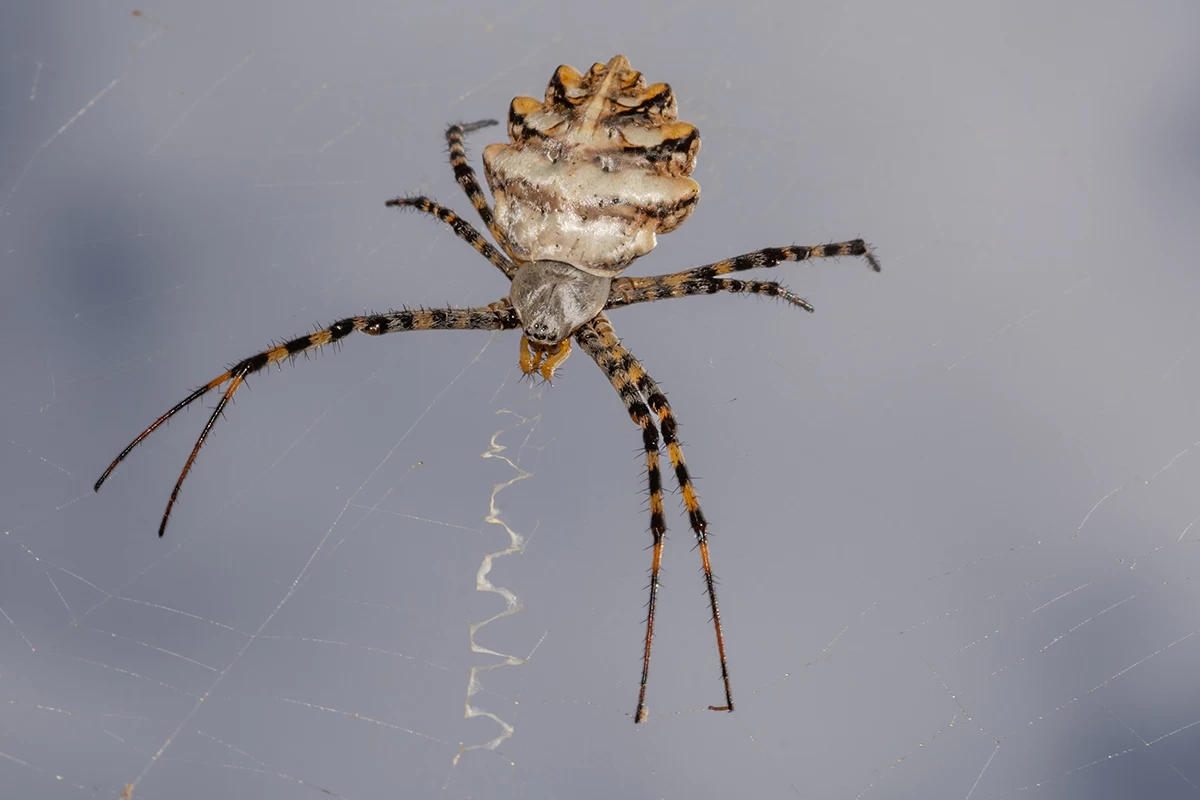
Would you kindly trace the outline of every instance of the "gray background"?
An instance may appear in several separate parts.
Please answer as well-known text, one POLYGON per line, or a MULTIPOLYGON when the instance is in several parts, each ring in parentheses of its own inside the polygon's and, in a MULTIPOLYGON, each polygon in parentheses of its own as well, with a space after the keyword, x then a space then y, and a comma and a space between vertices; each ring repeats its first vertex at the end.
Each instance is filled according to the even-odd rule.
POLYGON ((0 612, 0 794, 6 797, 114 797, 131 782, 135 798, 417 797, 485 798, 880 797, 1023 798, 1194 797, 1200 793, 1200 587, 1194 579, 1200 553, 1200 337, 1195 225, 1200 216, 1200 14, 1195 3, 964 3, 477 4, 162 3, 140 9, 110 2, 9 3, 0 26, 0 612), (651 80, 672 82, 684 117, 702 130, 701 206, 631 274, 665 273, 765 246, 868 237, 886 268, 876 277, 854 259, 771 270, 818 307, 812 317, 774 303, 721 295, 626 309, 613 323, 672 397, 713 532, 737 713, 694 711, 720 699, 715 652, 686 520, 674 514, 646 725, 633 726, 648 555, 639 435, 597 368, 577 353, 552 389, 518 382, 517 336, 461 332, 347 340, 345 347, 251 381, 203 451, 164 541, 154 535, 171 484, 208 412, 197 406, 147 441, 96 496, 90 483, 135 432, 227 363, 345 315, 407 304, 484 304, 505 293, 504 279, 436 222, 382 207, 393 195, 420 190, 469 213, 444 157, 445 123, 503 115, 513 94, 539 94, 558 63, 584 67, 622 52, 651 80), (496 749, 458 752, 504 733, 491 718, 463 719, 470 668, 504 660, 469 649, 470 625, 503 611, 504 598, 475 590, 480 563, 511 540, 488 516, 494 486, 530 474, 495 494, 495 515, 527 540, 523 555, 495 559, 489 580, 514 592, 525 609, 476 632, 477 645, 527 662, 481 673, 473 702, 514 729, 496 749))

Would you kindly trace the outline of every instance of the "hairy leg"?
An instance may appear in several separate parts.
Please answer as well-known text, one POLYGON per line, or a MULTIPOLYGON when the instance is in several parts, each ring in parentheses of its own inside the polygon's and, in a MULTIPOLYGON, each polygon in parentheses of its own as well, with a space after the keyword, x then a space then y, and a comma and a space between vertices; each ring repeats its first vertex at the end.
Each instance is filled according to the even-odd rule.
POLYGON ((512 254, 502 230, 495 221, 493 211, 479 184, 474 171, 467 159, 464 144, 465 135, 480 129, 499 124, 496 120, 489 119, 465 124, 457 124, 447 127, 446 136, 451 163, 457 181, 467 195, 497 243, 511 256, 512 254))
POLYGON ((406 331, 457 329, 497 330, 520 327, 516 312, 506 299, 489 306, 469 309, 428 309, 406 310, 342 319, 325 328, 277 345, 236 363, 227 370, 197 389, 157 419, 133 440, 114 460, 95 483, 94 490, 98 491, 116 467, 147 437, 176 414, 213 390, 227 386, 196 442, 174 486, 159 527, 159 537, 163 536, 170 515, 184 481, 191 469, 202 446, 228 403, 247 378, 268 366, 339 341, 357 330, 374 336, 406 331))
POLYGON ((848 256, 862 256, 874 271, 880 271, 879 262, 863 239, 810 247, 796 246, 764 249, 677 273, 639 278, 619 278, 613 281, 606 310, 636 303, 722 291, 743 292, 776 296, 811 311, 811 306, 776 283, 738 281, 730 279, 720 280, 721 276, 752 269, 774 267, 784 262, 848 256))
POLYGON ((651 285, 635 288, 622 284, 621 278, 615 281, 605 308, 610 309, 668 298, 710 294, 725 292, 775 297, 810 312, 815 310, 806 300, 794 294, 777 282, 749 281, 727 278, 698 278, 669 286, 651 285))
POLYGON ((713 710, 734 710, 719 611, 708 546, 707 522, 701 509, 677 436, 677 425, 670 406, 657 384, 636 359, 618 340, 606 316, 602 313, 578 330, 575 338, 605 373, 625 404, 629 415, 642 431, 648 474, 653 545, 646 635, 644 644, 643 665, 635 723, 644 720, 647 714, 645 702, 662 556, 666 529, 662 498, 661 474, 659 468, 659 436, 649 412, 657 416, 664 443, 682 495, 701 558, 716 636, 726 705, 708 707, 713 710))
POLYGON ((498 268, 511 280, 516 270, 516 266, 483 237, 475 228, 452 211, 424 196, 395 197, 385 203, 386 207, 412 208, 429 214, 448 224, 459 238, 466 242, 491 263, 498 268))

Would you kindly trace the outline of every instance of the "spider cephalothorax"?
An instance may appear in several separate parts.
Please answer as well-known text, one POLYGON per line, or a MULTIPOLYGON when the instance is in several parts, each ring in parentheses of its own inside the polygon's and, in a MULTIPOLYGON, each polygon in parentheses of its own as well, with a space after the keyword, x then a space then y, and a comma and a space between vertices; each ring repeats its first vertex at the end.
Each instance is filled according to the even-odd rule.
POLYGON ((603 310, 610 294, 611 278, 585 272, 567 263, 544 260, 521 265, 513 279, 509 298, 521 322, 524 333, 520 359, 521 370, 528 375, 536 370, 548 381, 555 370, 570 353, 570 337, 578 328, 592 319, 603 310))
POLYGON ((652 559, 642 669, 635 723, 647 718, 645 699, 666 529, 659 450, 665 449, 697 542, 715 633, 725 702, 710 709, 734 710, 708 542, 708 528, 679 443, 674 412, 655 381, 616 336, 605 312, 621 307, 663 299, 724 292, 774 297, 811 312, 812 306, 776 282, 734 279, 730 274, 816 258, 859 255, 877 272, 880 264, 861 238, 829 245, 771 247, 680 272, 641 278, 617 277, 635 259, 655 248, 656 234, 674 231, 691 213, 700 191, 690 177, 701 141, 695 127, 677 120, 676 99, 667 83, 648 85, 620 54, 582 74, 567 65, 557 68, 542 102, 522 96, 512 101, 508 123, 510 143, 487 146, 482 157, 497 206, 494 213, 465 157, 464 134, 495 124, 492 120, 450 126, 446 133, 454 174, 504 254, 457 214, 425 197, 395 198, 387 206, 413 208, 441 219, 512 282, 509 295, 489 305, 467 309, 419 309, 349 317, 241 360, 190 394, 145 429, 113 461, 95 484, 96 491, 134 448, 162 424, 209 392, 225 387, 175 483, 157 532, 162 536, 183 483, 215 423, 246 378, 268 366, 339 341, 356 331, 376 335, 407 331, 452 329, 523 330, 520 369, 549 378, 569 353, 572 337, 603 371, 641 432, 648 480, 652 559))

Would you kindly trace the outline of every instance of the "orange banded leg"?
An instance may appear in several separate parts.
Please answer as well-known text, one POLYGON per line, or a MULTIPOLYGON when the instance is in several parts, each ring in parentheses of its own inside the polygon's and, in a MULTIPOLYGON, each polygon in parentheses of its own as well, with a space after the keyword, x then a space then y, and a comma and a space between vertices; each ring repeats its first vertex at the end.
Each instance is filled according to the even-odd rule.
POLYGON ((683 282, 650 284, 639 287, 633 286, 633 279, 618 278, 613 283, 605 310, 664 299, 725 292, 775 297, 809 312, 815 310, 806 300, 792 293, 778 282, 750 281, 728 278, 691 279, 683 282))
POLYGON ((422 196, 392 198, 385 203, 385 207, 413 208, 432 215, 449 225, 458 237, 466 242, 491 263, 498 268, 511 280, 517 267, 483 237, 475 228, 452 211, 432 200, 422 196))
POLYGON ((469 309, 417 309, 346 318, 313 333, 282 343, 236 363, 223 373, 197 389, 157 419, 134 439, 114 460, 95 483, 94 490, 98 492, 109 476, 137 445, 176 414, 210 392, 228 384, 196 442, 175 484, 161 521, 158 534, 163 537, 169 517, 182 486, 211 430, 229 402, 248 377, 270 365, 340 341, 355 330, 374 335, 417 330, 467 329, 497 330, 517 328, 520 324, 515 311, 506 299, 489 306, 469 309))
MULTIPOLYGON (((799 262, 813 259, 853 256, 863 257, 874 271, 879 272, 881 267, 869 246, 861 239, 810 247, 794 246, 763 249, 681 272, 640 278, 622 278, 614 281, 607 308, 613 308, 634 303, 726 290, 731 291, 713 280, 727 274, 760 268, 771 268, 788 261, 799 262)), ((811 311, 806 303, 788 292, 789 297, 778 296, 811 311)))
POLYGON ((492 209, 478 182, 475 174, 467 159, 464 144, 465 135, 480 129, 499 124, 496 120, 487 119, 471 123, 450 125, 445 133, 451 162, 456 180, 467 195, 497 243, 511 255, 503 232, 495 221, 492 209))
POLYGON ((709 710, 734 711, 731 688, 715 586, 717 582, 712 570, 708 545, 707 522, 699 503, 677 436, 677 424, 671 408, 661 389, 630 352, 620 342, 603 312, 589 324, 599 335, 604 346, 622 363, 630 378, 636 382, 638 391, 658 418, 660 431, 688 514, 690 526, 695 536, 700 555, 715 633, 725 698, 725 706, 710 705, 709 710))
POLYGON ((649 595, 642 669, 635 723, 643 722, 648 714, 645 703, 659 586, 659 578, 667 528, 663 506, 661 473, 659 463, 659 434, 649 410, 626 363, 602 338, 594 321, 579 329, 575 335, 578 342, 604 372, 622 400, 630 417, 641 429, 646 462, 651 519, 650 528, 653 539, 653 552, 650 572, 649 595))

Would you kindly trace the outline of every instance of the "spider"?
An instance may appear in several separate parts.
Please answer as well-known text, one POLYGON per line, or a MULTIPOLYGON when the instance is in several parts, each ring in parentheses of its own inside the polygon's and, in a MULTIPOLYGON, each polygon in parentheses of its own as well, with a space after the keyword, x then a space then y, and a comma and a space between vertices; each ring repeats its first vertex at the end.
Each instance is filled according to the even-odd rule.
POLYGON ((522 330, 519 363, 524 375, 539 375, 548 382, 570 353, 572 337, 605 374, 641 433, 648 481, 652 552, 645 636, 635 724, 647 719, 646 695, 665 534, 660 448, 664 444, 699 550, 715 634, 725 701, 709 709, 732 712, 734 707, 708 542, 708 526, 681 449, 675 416, 660 387, 616 336, 605 312, 639 303, 720 292, 773 297, 811 313, 812 306, 777 282, 730 278, 732 273, 818 258, 859 256, 877 273, 881 265, 862 239, 823 245, 768 248, 676 273, 640 278, 617 277, 636 259, 654 248, 657 234, 673 231, 692 213, 700 188, 690 177, 701 142, 694 126, 677 120, 677 103, 669 84, 647 84, 620 54, 582 74, 566 64, 556 69, 543 100, 515 97, 508 113, 508 143, 490 145, 482 152, 486 178, 496 202, 493 211, 466 157, 464 136, 497 123, 494 119, 449 126, 445 134, 454 175, 503 253, 454 212, 423 196, 397 197, 385 206, 416 209, 440 219, 511 281, 510 295, 486 306, 466 309, 408 309, 350 317, 243 359, 187 396, 141 432, 111 463, 93 487, 96 491, 139 443, 179 412, 212 391, 225 388, 192 449, 170 494, 157 534, 162 537, 182 486, 216 421, 247 378, 270 365, 343 340, 355 330, 372 335, 423 330, 522 330))

